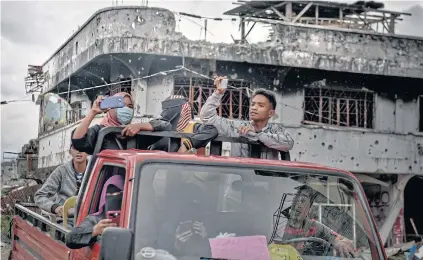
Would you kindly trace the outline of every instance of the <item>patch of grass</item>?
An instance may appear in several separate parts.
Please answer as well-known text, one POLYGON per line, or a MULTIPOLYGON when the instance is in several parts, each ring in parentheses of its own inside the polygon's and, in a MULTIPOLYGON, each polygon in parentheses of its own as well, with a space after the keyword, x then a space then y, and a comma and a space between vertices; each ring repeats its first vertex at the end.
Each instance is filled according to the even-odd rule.
POLYGON ((6 234, 8 233, 9 229, 10 222, 13 217, 12 215, 1 215, 1 233, 5 235, 6 234))

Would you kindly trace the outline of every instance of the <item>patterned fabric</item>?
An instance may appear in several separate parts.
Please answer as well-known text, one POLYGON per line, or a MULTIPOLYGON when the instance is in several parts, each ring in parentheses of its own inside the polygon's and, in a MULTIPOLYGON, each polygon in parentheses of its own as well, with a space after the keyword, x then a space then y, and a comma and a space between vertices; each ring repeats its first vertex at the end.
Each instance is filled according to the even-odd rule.
POLYGON ((176 127, 176 131, 181 132, 183 132, 186 127, 188 126, 189 122, 193 119, 192 116, 192 108, 190 104, 187 99, 183 96, 179 95, 172 95, 170 96, 164 100, 164 102, 172 100, 182 100, 186 101, 182 105, 178 104, 174 105, 175 107, 171 106, 170 109, 180 106, 180 109, 174 110, 171 112, 178 113, 179 113, 179 118, 176 127))
POLYGON ((191 105, 188 103, 187 103, 183 105, 182 104, 180 117, 179 119, 176 130, 179 132, 183 132, 191 120, 192 119, 191 116, 192 112, 191 109, 191 105))
MULTIPOLYGON (((264 146, 261 151, 261 159, 279 159, 279 151, 288 151, 292 149, 294 142, 290 135, 287 132, 282 125, 273 123, 268 123, 266 127, 261 132, 257 133, 249 132, 247 138, 252 141, 259 141, 264 144, 264 146)), ((248 126, 252 127, 252 122, 235 120, 220 117, 217 113, 217 109, 220 105, 221 99, 224 95, 214 92, 207 100, 200 112, 200 117, 203 123, 206 124, 215 126, 221 136, 234 137, 240 137, 238 130, 241 126, 248 126)), ((231 143, 231 156, 236 157, 250 157, 250 148, 248 144, 231 143)))

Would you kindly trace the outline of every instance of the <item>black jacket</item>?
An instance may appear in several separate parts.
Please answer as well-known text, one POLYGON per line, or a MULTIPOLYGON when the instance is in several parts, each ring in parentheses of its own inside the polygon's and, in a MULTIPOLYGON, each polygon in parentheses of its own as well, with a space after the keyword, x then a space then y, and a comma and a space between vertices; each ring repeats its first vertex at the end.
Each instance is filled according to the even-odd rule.
POLYGON ((72 249, 79 249, 88 246, 92 246, 96 242, 98 238, 92 236, 93 229, 96 224, 104 217, 100 214, 101 215, 88 215, 84 220, 79 226, 73 228, 66 238, 66 246, 72 249))
MULTIPOLYGON (((90 127, 84 137, 77 139, 72 138, 71 140, 74 147, 77 151, 88 153, 86 154, 92 155, 94 151, 98 136, 100 130, 105 127, 101 125, 95 125, 90 127)), ((120 150, 119 146, 118 141, 122 147, 126 147, 126 139, 121 139, 116 137, 115 135, 110 134, 105 137, 102 145, 101 150, 107 149, 116 150, 120 150)), ((168 131, 171 129, 171 125, 168 121, 159 119, 154 119, 149 122, 153 127, 153 131, 168 131)), ((72 130, 72 137, 73 135, 75 130, 72 130)))

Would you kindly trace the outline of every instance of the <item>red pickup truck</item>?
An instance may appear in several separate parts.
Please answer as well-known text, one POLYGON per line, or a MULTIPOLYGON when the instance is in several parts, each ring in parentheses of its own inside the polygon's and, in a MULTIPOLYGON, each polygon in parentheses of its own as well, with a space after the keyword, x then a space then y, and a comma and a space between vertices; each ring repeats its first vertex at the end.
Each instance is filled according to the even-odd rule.
MULTIPOLYGON (((349 172, 318 165, 281 160, 275 161, 252 158, 221 157, 222 142, 247 142, 241 139, 231 139, 219 137, 210 144, 210 157, 193 154, 181 154, 147 150, 146 140, 168 137, 170 144, 180 143, 180 138, 189 135, 171 132, 141 133, 127 141, 126 150, 99 150, 106 135, 120 133, 120 128, 103 128, 100 133, 94 154, 87 168, 78 197, 75 216, 77 225, 98 208, 100 194, 107 177, 118 174, 125 179, 119 226, 106 229, 93 246, 75 250, 70 249, 64 244, 68 229, 36 213, 26 206, 17 204, 15 210, 11 259, 61 259, 65 260, 100 259, 120 260, 139 259, 244 259, 249 257, 240 257, 239 253, 249 251, 250 256, 264 246, 269 255, 262 255, 261 259, 294 259, 330 259, 339 252, 327 234, 339 234, 353 245, 355 253, 343 257, 351 259, 387 259, 361 185, 357 179, 349 172), (177 232, 184 217, 187 222, 201 219, 202 231, 193 244, 180 242, 177 232), (241 242, 232 242, 225 245, 237 247, 226 251, 215 243, 220 239, 241 242), (309 229, 301 232, 294 228, 298 224, 312 223, 309 229), (244 240, 256 237, 256 245, 242 245, 244 240)), ((252 150, 260 148, 260 144, 250 144, 252 150)))

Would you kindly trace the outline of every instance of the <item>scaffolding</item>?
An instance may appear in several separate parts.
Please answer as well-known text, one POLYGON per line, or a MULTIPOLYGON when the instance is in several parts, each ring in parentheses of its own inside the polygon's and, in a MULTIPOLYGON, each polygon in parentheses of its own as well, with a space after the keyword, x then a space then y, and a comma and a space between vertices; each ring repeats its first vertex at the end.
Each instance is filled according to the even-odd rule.
MULTIPOLYGON (((257 22, 272 24, 279 24, 294 25, 298 24, 309 25, 315 25, 327 27, 351 29, 391 34, 395 34, 395 23, 402 20, 401 15, 412 15, 408 13, 383 10, 384 4, 372 1, 358 1, 352 4, 339 3, 324 1, 252 1, 238 0, 235 4, 239 6, 224 13, 224 15, 239 16, 240 18, 241 42, 245 42, 247 37, 257 22), (254 22, 246 33, 246 22, 254 22)), ((274 33, 270 30, 270 36, 274 33)))
POLYGON ((45 82, 45 73, 43 73, 43 71, 42 66, 28 65, 27 75, 25 78, 25 89, 27 94, 31 94, 35 92, 41 92, 43 85, 45 82))

